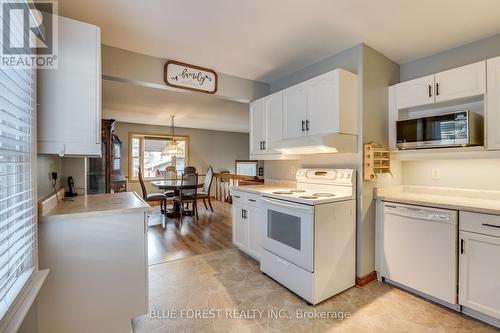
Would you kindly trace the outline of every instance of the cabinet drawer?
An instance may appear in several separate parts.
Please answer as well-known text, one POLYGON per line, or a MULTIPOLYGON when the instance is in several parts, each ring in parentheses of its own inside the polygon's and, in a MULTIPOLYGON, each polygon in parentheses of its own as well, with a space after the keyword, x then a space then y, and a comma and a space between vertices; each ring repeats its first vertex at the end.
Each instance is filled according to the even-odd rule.
POLYGON ((233 203, 234 204, 238 204, 245 205, 247 200, 246 197, 246 193, 241 192, 237 191, 233 191, 232 195, 233 203))
POLYGON ((483 234, 488 235, 500 237, 500 216, 496 215, 485 214, 460 211, 460 218, 459 222, 460 226, 460 230, 483 234))
POLYGON ((255 207, 259 207, 260 201, 260 195, 256 194, 248 193, 246 193, 245 198, 245 204, 247 204, 249 206, 255 207))

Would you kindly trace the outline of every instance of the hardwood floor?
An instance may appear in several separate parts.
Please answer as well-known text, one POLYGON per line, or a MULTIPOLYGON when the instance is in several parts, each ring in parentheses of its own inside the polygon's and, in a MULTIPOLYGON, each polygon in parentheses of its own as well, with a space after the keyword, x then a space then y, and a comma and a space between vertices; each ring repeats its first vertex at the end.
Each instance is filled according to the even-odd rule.
MULTIPOLYGON (((180 226, 178 218, 167 218, 166 231, 162 228, 161 224, 149 227, 148 234, 148 246, 149 266, 192 256, 230 248, 235 248, 232 243, 231 210, 232 206, 228 203, 217 201, 212 201, 214 212, 205 209, 201 200, 198 204, 199 217, 198 221, 193 217, 189 216, 184 218, 180 226)), ((150 217, 150 222, 157 223, 161 223, 161 219, 165 217, 160 214, 159 209, 154 211, 150 217)))

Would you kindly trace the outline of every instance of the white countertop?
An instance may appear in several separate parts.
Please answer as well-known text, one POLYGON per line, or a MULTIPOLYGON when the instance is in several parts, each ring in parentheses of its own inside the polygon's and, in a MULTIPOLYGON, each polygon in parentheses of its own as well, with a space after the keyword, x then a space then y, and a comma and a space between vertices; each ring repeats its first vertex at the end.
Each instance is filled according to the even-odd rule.
POLYGON ((55 207, 48 211, 45 215, 40 217, 42 221, 56 218, 73 216, 78 217, 125 213, 129 212, 144 211, 148 211, 152 209, 150 205, 148 204, 134 192, 124 192, 120 193, 110 193, 90 195, 81 195, 74 197, 61 199, 55 207))
POLYGON ((447 209, 468 211, 482 213, 500 215, 500 191, 494 191, 474 190, 450 188, 402 185, 393 187, 375 188, 375 198, 382 200, 392 202, 417 205, 447 209))
POLYGON ((233 188, 233 190, 238 191, 245 192, 262 195, 262 194, 269 193, 276 191, 293 189, 296 187, 290 187, 271 185, 251 185, 247 186, 237 186, 233 188))

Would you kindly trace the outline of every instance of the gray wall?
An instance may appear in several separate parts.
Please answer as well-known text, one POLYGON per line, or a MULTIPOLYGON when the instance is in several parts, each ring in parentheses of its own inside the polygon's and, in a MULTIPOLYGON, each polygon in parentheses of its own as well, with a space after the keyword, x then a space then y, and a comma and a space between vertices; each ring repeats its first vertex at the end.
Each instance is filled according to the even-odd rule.
POLYGON ((467 44, 436 54, 400 65, 400 77, 401 81, 405 81, 442 71, 494 57, 500 56, 500 34, 467 44))
MULTIPOLYGON (((388 146, 388 86, 395 84, 399 81, 399 65, 375 50, 365 45, 363 51, 362 94, 363 98, 362 127, 362 143, 376 142, 388 146)), ((373 197, 375 187, 379 186, 400 185, 401 179, 400 164, 396 161, 392 161, 391 168, 392 175, 388 174, 378 175, 377 182, 363 181, 361 203, 361 217, 358 223, 358 256, 361 260, 358 264, 358 276, 364 276, 374 270, 375 228, 375 204, 373 197)))
POLYGON ((293 73, 274 82, 270 83, 270 89, 271 93, 281 90, 329 71, 337 68, 341 68, 355 73, 359 73, 361 68, 362 63, 361 56, 363 44, 360 44, 332 56, 312 65, 308 66, 293 73))
MULTIPOLYGON (((234 171, 234 163, 236 159, 249 159, 249 135, 245 133, 239 133, 183 128, 176 128, 175 133, 178 135, 188 135, 190 144, 189 149, 190 164, 194 166, 199 170, 205 171, 209 165, 213 166, 215 170, 223 168, 228 169, 232 172, 234 171)), ((128 159, 129 133, 152 134, 171 134, 170 127, 140 124, 117 122, 115 126, 115 134, 117 134, 122 142, 122 159, 121 163, 123 174, 128 175, 128 159)))

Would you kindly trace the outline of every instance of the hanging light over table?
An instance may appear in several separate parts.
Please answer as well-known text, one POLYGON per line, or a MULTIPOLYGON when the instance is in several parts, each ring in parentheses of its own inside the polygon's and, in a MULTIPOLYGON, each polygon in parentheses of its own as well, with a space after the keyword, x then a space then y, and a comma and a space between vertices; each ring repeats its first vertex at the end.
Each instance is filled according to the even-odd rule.
POLYGON ((174 119, 175 115, 170 115, 171 121, 171 129, 172 139, 165 147, 162 152, 162 156, 181 157, 183 156, 183 147, 180 146, 177 141, 175 136, 175 132, 174 119))

